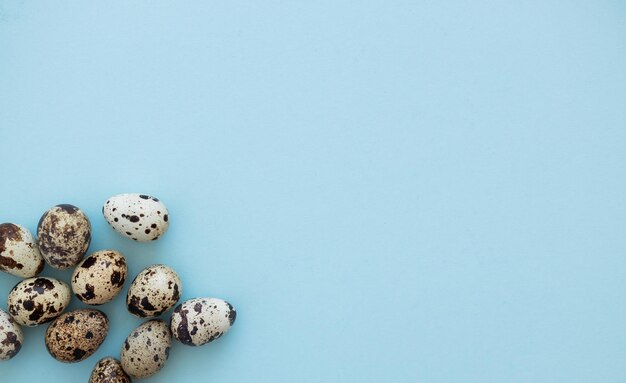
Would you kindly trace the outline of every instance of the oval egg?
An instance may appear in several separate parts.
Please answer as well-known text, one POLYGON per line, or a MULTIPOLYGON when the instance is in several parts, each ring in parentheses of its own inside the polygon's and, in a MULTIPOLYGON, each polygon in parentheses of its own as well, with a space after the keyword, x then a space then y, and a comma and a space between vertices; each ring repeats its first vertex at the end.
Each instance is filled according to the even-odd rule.
POLYGON ((89 383, 131 383, 131 379, 124 371, 121 366, 120 362, 116 359, 109 357, 105 357, 97 362, 92 371, 89 381, 89 383))
POLYGON ((173 336, 183 344, 193 346, 200 346, 218 339, 228 331, 234 323, 236 318, 236 312, 231 304, 221 299, 215 298, 194 298, 186 301, 176 307, 170 321, 170 325, 173 336))
POLYGON ((82 260, 74 270, 71 281, 73 291, 76 297, 83 302, 90 305, 100 305, 108 302, 120 293, 127 277, 127 266, 125 258, 121 253, 111 250, 102 250, 94 253, 82 260))
POLYGON ((86 215, 78 208, 72 205, 66 204, 62 204, 53 207, 43 214, 39 222, 37 232, 39 249, 44 260, 53 267, 59 269, 66 269, 74 266, 79 263, 87 251, 91 240, 91 225, 86 215))
POLYGON ((8 360, 12 358, 20 351, 23 341, 23 333, 20 326, 12 319, 10 315, 1 309, 0 310, 0 361, 8 360))
POLYGON ((11 223, 0 224, 0 270, 22 278, 28 278, 36 276, 43 270, 45 263, 34 238, 30 232, 25 228, 19 225, 11 223))
POLYGON ((29 326, 36 326, 50 321, 61 314, 69 304, 71 297, 70 289, 68 285, 61 281, 53 278, 43 277, 37 277, 24 280, 18 283, 10 292, 7 300, 9 312, 18 324, 29 326))
POLYGON ((124 236, 134 240, 143 242, 155 240, 159 238, 167 231, 169 224, 169 214, 165 205, 157 198, 143 194, 130 193, 117 195, 110 198, 106 201, 102 209, 103 214, 105 219, 114 230, 124 236))
POLYGON ((46 332, 45 339, 46 346, 50 354, 56 359, 62 362, 69 363, 78 362, 87 358, 97 350, 106 338, 108 332, 109 324, 107 316, 102 312, 98 310, 88 309, 81 309, 68 312, 55 319, 49 326, 46 332))
POLYGON ((171 345, 171 334, 169 328, 165 322, 161 320, 151 320, 144 323, 132 331, 126 339, 121 350, 121 364, 124 370, 133 378, 145 378, 154 374, 162 369, 169 356, 169 352, 171 345))
POLYGON ((132 314, 140 318, 153 317, 160 315, 175 305, 178 301, 182 292, 182 283, 177 273, 170 267, 160 264, 147 267, 138 274, 131 284, 128 291, 126 300, 128 311, 132 314))

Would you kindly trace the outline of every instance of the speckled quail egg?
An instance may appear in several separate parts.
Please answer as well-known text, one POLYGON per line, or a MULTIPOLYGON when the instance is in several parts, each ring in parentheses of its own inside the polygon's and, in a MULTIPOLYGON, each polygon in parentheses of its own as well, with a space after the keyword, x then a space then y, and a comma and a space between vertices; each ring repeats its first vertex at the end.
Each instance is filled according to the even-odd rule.
POLYGON ((21 328, 11 317, 8 313, 0 309, 0 361, 11 359, 20 351, 23 341, 23 334, 21 328))
POLYGON ((177 273, 170 267, 160 264, 147 267, 138 274, 131 284, 128 291, 126 300, 128 311, 134 315, 141 318, 158 316, 174 306, 178 301, 182 292, 182 283, 177 273))
POLYGON ((49 326, 46 332, 45 339, 46 346, 50 354, 56 359, 62 362, 70 363, 82 361, 90 356, 98 349, 105 339, 108 332, 109 324, 107 316, 102 311, 91 309, 81 309, 68 312, 63 314, 54 320, 49 326))
POLYGON ((169 328, 165 322, 161 320, 151 320, 144 323, 132 331, 125 341, 121 351, 121 364, 125 372, 134 378, 145 378, 154 374, 162 368, 168 358, 172 340, 169 328))
POLYGON ((141 242, 156 240, 168 230, 169 220, 169 214, 165 205, 157 198, 148 195, 132 193, 133 194, 122 194, 111 197, 105 203, 102 210, 105 219, 112 227, 116 231, 122 235, 137 241, 143 241, 141 242))
POLYGON ((11 223, 2 223, 0 226, 0 270, 22 278, 28 278, 36 276, 43 270, 45 263, 41 255, 34 238, 30 232, 25 228, 19 225, 11 223))
POLYGON ((69 304, 71 297, 70 287, 65 283, 57 279, 45 277, 37 277, 24 280, 18 283, 10 292, 7 299, 9 312, 18 324, 29 326, 36 326, 50 321, 61 314, 69 304))
POLYGON ((224 300, 216 298, 194 298, 186 301, 176 307, 171 317, 170 324, 171 330, 175 338, 185 345, 196 346, 203 345, 219 338, 229 330, 234 323, 236 318, 236 312, 232 305, 224 300))
POLYGON ((66 204, 62 204, 53 207, 43 214, 39 222, 37 232, 39 249, 45 261, 53 267, 59 269, 66 269, 75 266, 83 257, 87 251, 91 240, 91 225, 86 215, 78 208, 72 205, 66 204))
POLYGON ((124 256, 119 252, 112 250, 101 250, 90 255, 81 261, 76 268, 73 273, 71 282, 73 291, 78 299, 87 304, 94 305, 100 305, 108 302, 120 293, 127 277, 127 265, 124 256))
POLYGON ((120 362, 116 359, 109 357, 105 357, 97 362, 92 371, 89 381, 89 383, 131 383, 131 379, 122 368, 120 362))

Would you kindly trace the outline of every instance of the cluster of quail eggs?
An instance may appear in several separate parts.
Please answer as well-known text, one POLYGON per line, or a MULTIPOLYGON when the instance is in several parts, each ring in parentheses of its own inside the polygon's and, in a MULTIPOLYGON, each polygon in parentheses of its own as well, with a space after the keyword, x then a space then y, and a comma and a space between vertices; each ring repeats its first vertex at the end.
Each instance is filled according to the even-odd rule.
MULTIPOLYGON (((0 223, 0 270, 24 279, 11 290, 8 296, 8 313, 0 308, 0 361, 12 359, 19 351, 24 340, 21 326, 37 326, 50 322, 45 335, 45 344, 51 356, 62 362, 70 363, 83 361, 94 353, 105 340, 110 326, 109 320, 104 312, 94 309, 81 309, 65 312, 73 295, 85 304, 95 306, 107 303, 120 293, 128 277, 128 269, 124 255, 114 250, 99 250, 85 257, 91 241, 91 224, 83 211, 73 205, 61 204, 51 208, 42 215, 38 225, 36 239, 25 227, 12 223, 0 223), (72 269, 71 286, 60 280, 40 275, 46 263, 56 269, 72 269)), ((178 274, 168 265, 156 264, 147 267, 138 274, 130 284, 126 299, 127 310, 134 316, 150 319, 131 331, 122 346, 119 360, 110 356, 99 360, 94 366, 89 383, 130 382, 132 378, 145 378, 161 370, 168 358, 173 337, 184 345, 197 346, 209 343, 225 334, 235 322, 236 312, 230 303, 218 298, 194 298, 177 305, 182 293, 182 283, 178 274), (168 322, 157 318, 175 306, 168 322)), ((169 227, 169 214, 165 205, 157 198, 142 194, 121 194, 107 199, 102 210, 105 219, 116 232, 135 241, 151 241, 159 239, 169 227)))

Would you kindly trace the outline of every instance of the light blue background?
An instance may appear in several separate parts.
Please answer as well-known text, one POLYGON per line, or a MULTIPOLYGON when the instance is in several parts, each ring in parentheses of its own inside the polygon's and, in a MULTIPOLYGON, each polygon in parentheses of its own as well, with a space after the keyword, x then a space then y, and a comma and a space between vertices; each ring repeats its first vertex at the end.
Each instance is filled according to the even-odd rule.
MULTIPOLYGON (((626 4, 622 1, 183 1, 32 2, 0 1, 0 221, 16 222, 35 230, 40 215, 55 203, 72 203, 84 209, 93 223, 94 237, 90 251, 112 247, 127 255, 132 276, 151 263, 168 263, 180 273, 184 284, 183 299, 210 295, 230 300, 240 312, 233 331, 210 346, 192 349, 176 343, 166 368, 149 382, 620 382, 626 381, 626 4), (158 243, 136 244, 113 233, 100 215, 101 205, 110 195, 125 192, 151 193, 165 201, 171 212, 171 229, 158 243)), ((98 358, 118 354, 124 338, 141 321, 127 314, 121 296, 102 308, 110 316, 112 328, 101 350, 84 362, 67 366, 50 358, 42 342, 45 326, 26 330, 23 351, 10 362, 0 364, 0 382, 85 382, 98 358)), ((0 274, 0 307, 6 307, 6 294, 19 279, 0 274)), ((69 279, 70 272, 57 272, 47 267, 43 274, 69 279)))

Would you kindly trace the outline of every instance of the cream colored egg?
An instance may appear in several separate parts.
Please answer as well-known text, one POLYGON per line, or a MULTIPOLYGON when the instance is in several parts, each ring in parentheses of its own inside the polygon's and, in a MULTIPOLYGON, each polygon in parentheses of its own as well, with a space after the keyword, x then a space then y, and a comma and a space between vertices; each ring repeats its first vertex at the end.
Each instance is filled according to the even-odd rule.
POLYGON ((9 312, 17 323, 26 326, 36 326, 50 321, 60 315, 68 305, 71 298, 71 294, 69 286, 65 283, 57 279, 45 277, 37 277, 24 280, 18 283, 10 292, 7 299, 9 312))
POLYGON ((117 195, 108 199, 103 206, 102 211, 105 219, 113 229, 120 234, 133 240, 143 242, 157 240, 166 232, 169 226, 169 214, 168 210, 161 200, 155 197, 143 194, 130 193, 117 195))
POLYGON ((170 331, 168 325, 162 320, 151 320, 144 323, 132 331, 126 339, 121 350, 121 365, 125 372, 133 378, 145 378, 153 375, 163 368, 168 358, 172 340, 170 331))
POLYGON ((177 273, 171 268, 165 265, 157 264, 148 267, 141 271, 133 281, 130 286, 127 295, 127 307, 129 312, 137 317, 146 318, 158 316, 174 306, 178 301, 182 292, 182 283, 177 273))
POLYGON ((0 309, 0 361, 8 360, 14 357, 21 349, 23 341, 23 333, 19 324, 14 321, 8 313, 0 309))
POLYGON ((27 229, 19 225, 11 223, 4 223, 0 225, 0 270, 22 278, 29 278, 38 275, 43 269, 45 265, 45 261, 41 255, 35 239, 27 229))
POLYGON ((119 252, 112 250, 102 250, 94 253, 85 258, 78 264, 73 273, 71 282, 73 291, 76 297, 86 304, 95 305, 100 305, 108 302, 120 293, 127 277, 127 265, 124 256, 119 252))
POLYGON ((215 298, 194 298, 186 301, 176 307, 172 315, 170 323, 172 333, 175 338, 185 345, 198 346, 211 342, 219 338, 230 330, 235 321, 237 313, 231 304, 221 299, 215 298))

